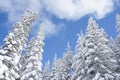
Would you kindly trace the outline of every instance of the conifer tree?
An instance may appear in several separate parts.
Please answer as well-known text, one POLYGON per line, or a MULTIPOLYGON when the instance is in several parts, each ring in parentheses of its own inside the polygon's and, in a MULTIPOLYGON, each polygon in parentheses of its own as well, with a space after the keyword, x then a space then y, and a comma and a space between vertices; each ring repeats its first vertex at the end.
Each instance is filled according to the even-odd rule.
POLYGON ((25 57, 23 61, 25 61, 23 65, 22 64, 21 72, 22 70, 21 76, 21 80, 42 80, 42 63, 41 62, 42 58, 43 48, 42 48, 44 45, 44 41, 43 43, 44 39, 44 24, 42 24, 40 28, 40 30, 35 38, 32 38, 32 39, 29 43, 26 54, 24 57, 25 57))
POLYGON ((0 57, 2 57, 2 60, 1 58, 0 62, 2 65, 1 64, 0 69, 3 71, 0 71, 0 80, 14 80, 19 78, 19 74, 18 73, 19 67, 17 66, 19 62, 19 60, 22 54, 23 49, 25 46, 27 39, 28 38, 31 27, 32 21, 33 23, 36 19, 37 18, 37 14, 31 10, 27 10, 29 11, 26 11, 24 15, 22 17, 19 22, 18 22, 13 25, 14 29, 8 33, 8 34, 4 40, 4 43, 0 51, 0 57), (4 69, 3 67, 4 65, 4 69))
POLYGON ((117 30, 120 34, 120 15, 118 13, 116 16, 116 24, 117 30))
POLYGON ((116 40, 116 46, 118 47, 113 46, 117 49, 117 52, 115 52, 116 54, 116 56, 119 60, 120 56, 120 47, 119 49, 120 45, 120 15, 118 13, 116 16, 116 25, 118 34, 116 40))
MULTIPOLYGON (((82 65, 81 66, 76 68, 74 72, 76 72, 74 77, 76 77, 71 79, 74 80, 114 80, 116 78, 113 73, 114 70, 112 69, 115 69, 116 65, 116 60, 114 58, 113 52, 109 46, 108 45, 109 39, 108 41, 107 36, 106 34, 102 28, 100 29, 98 29, 98 25, 97 24, 93 18, 89 18, 88 25, 86 30, 85 39, 83 47, 84 51, 82 54, 83 56, 82 55, 83 62, 81 62, 82 65)), ((76 60, 76 63, 78 62, 80 63, 79 60, 76 60)), ((81 65, 80 64, 75 64, 77 65, 81 65)), ((79 55, 77 52, 76 55, 77 53, 79 57, 79 55)), ((73 74, 74 76, 74 73, 73 74)))
POLYGON ((120 15, 118 13, 116 16, 116 26, 118 34, 116 38, 116 42, 112 40, 111 39, 111 43, 110 43, 112 46, 112 50, 114 51, 117 62, 118 66, 115 71, 116 73, 116 75, 117 79, 115 80, 119 80, 120 78, 120 15))
POLYGON ((57 65, 58 67, 57 62, 57 55, 55 54, 52 66, 50 75, 48 80, 57 80, 56 74, 57 72, 57 65))
POLYGON ((86 51, 84 50, 87 50, 83 47, 85 47, 85 37, 83 33, 82 32, 81 30, 81 34, 78 34, 78 39, 76 43, 75 52, 73 59, 73 62, 72 67, 73 71, 72 75, 71 80, 77 80, 77 79, 81 80, 81 75, 84 74, 85 76, 85 68, 84 70, 85 66, 85 61, 83 55, 84 55, 86 51))
POLYGON ((50 72, 50 61, 48 61, 45 65, 43 71, 43 73, 42 80, 49 80, 50 72))
POLYGON ((54 59, 53 64, 51 70, 51 72, 48 80, 63 80, 62 75, 63 77, 63 71, 62 73, 63 67, 63 62, 61 58, 57 59, 56 53, 54 59))
POLYGON ((115 72, 116 80, 120 80, 120 50, 115 41, 113 38, 110 38, 110 43, 109 41, 110 46, 114 53, 116 61, 117 61, 117 66, 114 71, 115 72))
POLYGON ((62 72, 61 70, 62 74, 62 80, 70 80, 71 76, 71 72, 72 60, 72 54, 71 47, 68 41, 67 47, 62 59, 62 65, 61 66, 62 70, 61 68, 62 72))
POLYGON ((64 80, 64 76, 63 67, 64 64, 61 58, 60 58, 58 59, 57 59, 55 64, 56 66, 56 72, 53 80, 55 79, 56 80, 64 80))

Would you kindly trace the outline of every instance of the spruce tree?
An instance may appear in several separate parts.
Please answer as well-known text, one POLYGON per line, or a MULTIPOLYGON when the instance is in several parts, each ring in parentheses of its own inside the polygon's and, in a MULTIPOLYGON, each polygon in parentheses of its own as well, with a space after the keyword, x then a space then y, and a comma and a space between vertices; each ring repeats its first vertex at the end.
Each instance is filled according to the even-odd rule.
POLYGON ((56 73, 57 75, 57 65, 58 67, 57 62, 57 55, 55 54, 52 66, 50 75, 48 80, 57 80, 56 73))
POLYGON ((62 70, 61 73, 62 71, 62 80, 70 80, 71 76, 71 72, 72 68, 71 70, 72 62, 72 57, 73 55, 72 54, 71 47, 69 43, 70 42, 68 42, 66 50, 63 56, 62 61, 63 62, 61 66, 62 70))
POLYGON ((49 80, 50 72, 50 61, 48 61, 45 65, 43 71, 43 73, 42 80, 49 80))
POLYGON ((116 16, 116 24, 117 32, 119 32, 120 34, 120 15, 118 13, 116 16))
POLYGON ((56 72, 53 80, 55 79, 56 80, 64 80, 64 75, 63 77, 64 74, 63 69, 64 71, 63 66, 64 64, 61 58, 60 58, 56 60, 56 72))
POLYGON ((116 46, 117 47, 113 46, 117 49, 116 56, 119 60, 120 56, 120 47, 119 49, 120 45, 120 15, 118 13, 116 16, 116 25, 118 34, 116 40, 116 46))
POLYGON ((83 33, 82 32, 81 30, 81 34, 78 34, 78 37, 75 48, 75 53, 73 57, 73 61, 72 68, 73 70, 71 80, 81 80, 82 78, 81 79, 82 76, 80 75, 85 75, 85 68, 84 70, 85 66, 85 61, 83 55, 84 55, 86 51, 85 44, 85 37, 83 33))
POLYGON ((21 80, 42 80, 42 63, 41 62, 42 58, 43 48, 42 48, 44 45, 44 41, 43 43, 44 39, 44 25, 42 24, 40 28, 40 30, 35 38, 31 38, 33 39, 29 42, 28 46, 27 51, 24 57, 25 60, 22 61, 25 61, 23 65, 22 64, 21 72, 22 70, 21 75, 21 80))
MULTIPOLYGON (((93 18, 89 18, 88 25, 86 31, 84 43, 83 48, 84 49, 82 55, 83 55, 81 59, 83 59, 81 63, 78 61, 80 60, 77 60, 75 61, 80 63, 80 64, 76 64, 76 66, 82 64, 81 66, 76 68, 75 71, 76 72, 75 79, 74 78, 71 80, 114 80, 116 78, 113 73, 114 70, 116 66, 116 60, 114 58, 113 52, 111 48, 108 45, 109 39, 108 41, 107 36, 103 28, 99 29, 98 30, 98 26, 94 19, 93 18)), ((77 52, 76 55, 77 53, 79 57, 79 55, 77 52)), ((74 73, 73 74, 74 76, 74 73)))
POLYGON ((37 14, 31 10, 27 10, 23 16, 21 18, 19 22, 17 22, 13 25, 14 29, 8 33, 8 34, 4 40, 4 44, 3 44, 1 49, 0 52, 0 57, 2 57, 2 60, 1 58, 0 62, 2 65, 1 64, 0 69, 2 69, 2 71, 0 73, 0 79, 3 80, 14 80, 19 78, 19 72, 18 74, 19 67, 17 65, 19 64, 19 60, 22 54, 22 52, 25 46, 27 39, 29 35, 30 30, 32 22, 34 22, 36 20, 37 16, 37 14), (4 65, 4 69, 3 67, 4 65))
POLYGON ((118 66, 115 71, 116 71, 116 75, 117 79, 118 80, 120 79, 120 15, 118 13, 116 16, 116 26, 118 34, 116 38, 116 42, 111 41, 113 42, 110 44, 113 45, 112 48, 115 54, 116 59, 118 64, 118 66))

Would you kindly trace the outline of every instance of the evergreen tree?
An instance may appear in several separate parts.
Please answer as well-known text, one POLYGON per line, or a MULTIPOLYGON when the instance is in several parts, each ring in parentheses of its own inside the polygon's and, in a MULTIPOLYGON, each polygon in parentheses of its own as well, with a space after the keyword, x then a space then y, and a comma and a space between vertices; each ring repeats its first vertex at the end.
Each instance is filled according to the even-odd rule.
POLYGON ((115 71, 116 71, 116 75, 117 79, 118 80, 120 79, 120 15, 118 13, 116 16, 116 26, 118 34, 116 40, 116 41, 115 43, 112 39, 111 44, 112 46, 113 44, 112 48, 115 54, 116 59, 118 64, 118 66, 115 71))
POLYGON ((120 45, 120 15, 117 14, 116 17, 116 22, 117 32, 119 33, 116 39, 116 47, 114 46, 117 50, 118 51, 114 53, 116 53, 116 57, 119 58, 120 58, 120 47, 119 49, 120 45))
POLYGON ((49 80, 50 72, 50 62, 48 61, 45 65, 44 70, 43 68, 43 73, 42 80, 49 80))
POLYGON ((19 67, 17 66, 19 62, 19 60, 22 54, 23 49, 25 46, 25 44, 27 40, 30 30, 32 22, 34 22, 35 21, 37 17, 36 13, 32 12, 34 11, 29 10, 27 11, 26 11, 24 15, 22 17, 19 22, 18 22, 13 25, 14 29, 10 32, 8 34, 4 40, 4 44, 1 49, 0 52, 0 57, 3 57, 0 59, 1 67, 0 65, 0 70, 3 70, 1 71, 0 72, 0 80, 14 80, 19 78, 19 74, 18 73, 19 67))
POLYGON ((120 15, 118 13, 116 16, 116 24, 117 30, 120 34, 120 15))
POLYGON ((109 41, 110 46, 114 53, 115 57, 115 58, 117 61, 117 68, 116 66, 114 73, 115 71, 116 80, 120 80, 120 50, 113 38, 110 38, 110 43, 109 41))
POLYGON ((52 70, 48 80, 63 80, 62 76, 63 74, 62 69, 63 71, 63 62, 61 58, 57 59, 57 57, 55 53, 54 62, 53 60, 52 70))
POLYGON ((55 54, 52 66, 50 75, 48 80, 57 80, 56 74, 57 72, 57 65, 58 67, 57 62, 57 55, 55 54))
POLYGON ((81 75, 84 74, 85 76, 85 68, 84 70, 85 66, 85 61, 83 55, 85 54, 86 50, 84 47, 85 47, 85 37, 82 32, 81 30, 81 34, 78 34, 78 38, 75 49, 75 54, 74 54, 72 67, 73 71, 72 75, 71 80, 81 80, 81 75))
MULTIPOLYGON (((55 77, 54 75, 55 80, 64 80, 64 76, 63 67, 64 64, 61 58, 60 58, 56 60, 56 70, 55 77)), ((53 78, 53 80, 54 80, 54 79, 53 78)))
POLYGON ((41 64, 43 49, 42 48, 44 45, 44 41, 43 43, 44 37, 44 26, 42 23, 40 30, 35 38, 32 38, 32 39, 29 44, 28 47, 25 57, 23 61, 25 61, 23 65, 22 64, 21 72, 22 70, 21 76, 21 80, 42 80, 42 62, 41 64))
MULTIPOLYGON (((114 74, 113 73, 113 69, 115 69, 116 65, 116 60, 114 58, 113 52, 109 46, 108 45, 109 39, 108 41, 107 36, 106 34, 102 28, 100 29, 98 29, 98 26, 93 18, 89 18, 89 20, 86 32, 84 45, 83 45, 84 50, 83 50, 84 52, 82 53, 83 57, 81 58, 83 58, 83 62, 81 62, 82 65, 81 66, 76 68, 75 70, 76 74, 75 79, 74 78, 71 80, 114 80, 115 78, 114 74)), ((80 63, 78 59, 76 62, 79 62, 80 63)), ((81 64, 76 64, 76 66, 79 65, 81 64)), ((77 52, 76 55, 77 53, 79 57, 79 55, 77 52)))
POLYGON ((114 54, 113 54, 115 57, 117 61, 117 64, 120 65, 120 50, 118 46, 113 38, 110 38, 110 40, 109 45, 112 50, 113 50, 114 54))
POLYGON ((62 80, 70 80, 71 76, 71 72, 72 60, 72 54, 71 47, 69 43, 69 41, 67 45, 66 51, 63 56, 62 62, 63 62, 61 66, 62 70, 61 73, 62 71, 62 80))

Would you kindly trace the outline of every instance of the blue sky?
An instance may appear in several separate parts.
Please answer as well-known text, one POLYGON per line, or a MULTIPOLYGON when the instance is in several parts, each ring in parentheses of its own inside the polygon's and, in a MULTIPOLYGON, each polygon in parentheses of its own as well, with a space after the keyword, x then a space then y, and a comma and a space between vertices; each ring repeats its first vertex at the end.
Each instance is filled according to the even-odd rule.
POLYGON ((77 38, 77 33, 78 33, 82 30, 84 33, 86 28, 88 19, 91 16, 95 18, 97 23, 99 24, 99 26, 104 28, 109 37, 112 36, 114 39, 117 35, 117 33, 115 27, 115 17, 117 13, 120 14, 120 4, 119 6, 120 1, 118 0, 19 0, 21 1, 15 0, 0 0, 3 3, 0 3, 0 45, 4 44, 3 43, 3 40, 9 31, 12 30, 12 24, 18 21, 20 17, 25 11, 27 9, 32 9, 37 12, 40 16, 39 20, 34 23, 32 29, 30 36, 30 38, 34 36, 37 32, 37 31, 40 26, 41 22, 45 22, 45 43, 43 57, 43 63, 50 59, 51 63, 55 54, 55 53, 59 56, 57 57, 62 57, 68 41, 69 41, 72 47, 72 50, 74 50, 77 38))

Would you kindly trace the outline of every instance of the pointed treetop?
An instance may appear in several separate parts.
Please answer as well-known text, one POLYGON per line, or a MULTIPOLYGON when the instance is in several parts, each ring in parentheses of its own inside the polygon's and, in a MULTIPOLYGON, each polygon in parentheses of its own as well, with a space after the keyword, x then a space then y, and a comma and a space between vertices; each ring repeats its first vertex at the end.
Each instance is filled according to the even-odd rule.
POLYGON ((50 60, 48 60, 47 63, 48 64, 50 65, 50 60))
POLYGON ((88 34, 92 32, 94 32, 98 30, 98 25, 95 20, 91 17, 90 17, 88 21, 88 25, 86 30, 88 34))
POLYGON ((71 50, 70 42, 68 40, 67 45, 67 46, 66 50, 69 51, 71 50))
POLYGON ((45 67, 49 67, 50 65, 50 60, 49 60, 45 63, 45 67))
POLYGON ((116 22, 117 32, 119 32, 120 34, 120 15, 118 13, 116 16, 116 22))
POLYGON ((91 15, 90 18, 88 20, 88 24, 91 24, 96 23, 93 17, 91 15))
POLYGON ((107 36, 106 32, 105 32, 104 28, 100 28, 100 32, 107 36))
POLYGON ((92 16, 90 16, 89 20, 90 22, 94 20, 92 16))
POLYGON ((82 29, 81 32, 79 36, 79 37, 83 38, 84 36, 83 31, 82 33, 82 29))
POLYGON ((54 59, 54 63, 57 59, 57 53, 55 53, 54 59))
POLYGON ((80 36, 84 36, 83 31, 81 29, 80 33, 77 34, 78 38, 80 36))
POLYGON ((38 19, 38 14, 35 12, 29 9, 28 9, 23 16, 22 15, 21 21, 28 21, 29 19, 30 22, 35 20, 38 19))
POLYGON ((80 35, 83 36, 84 35, 81 29, 80 35))
POLYGON ((76 42, 80 43, 81 46, 82 44, 83 43, 85 38, 83 32, 81 30, 81 32, 78 36, 78 41, 76 42))

